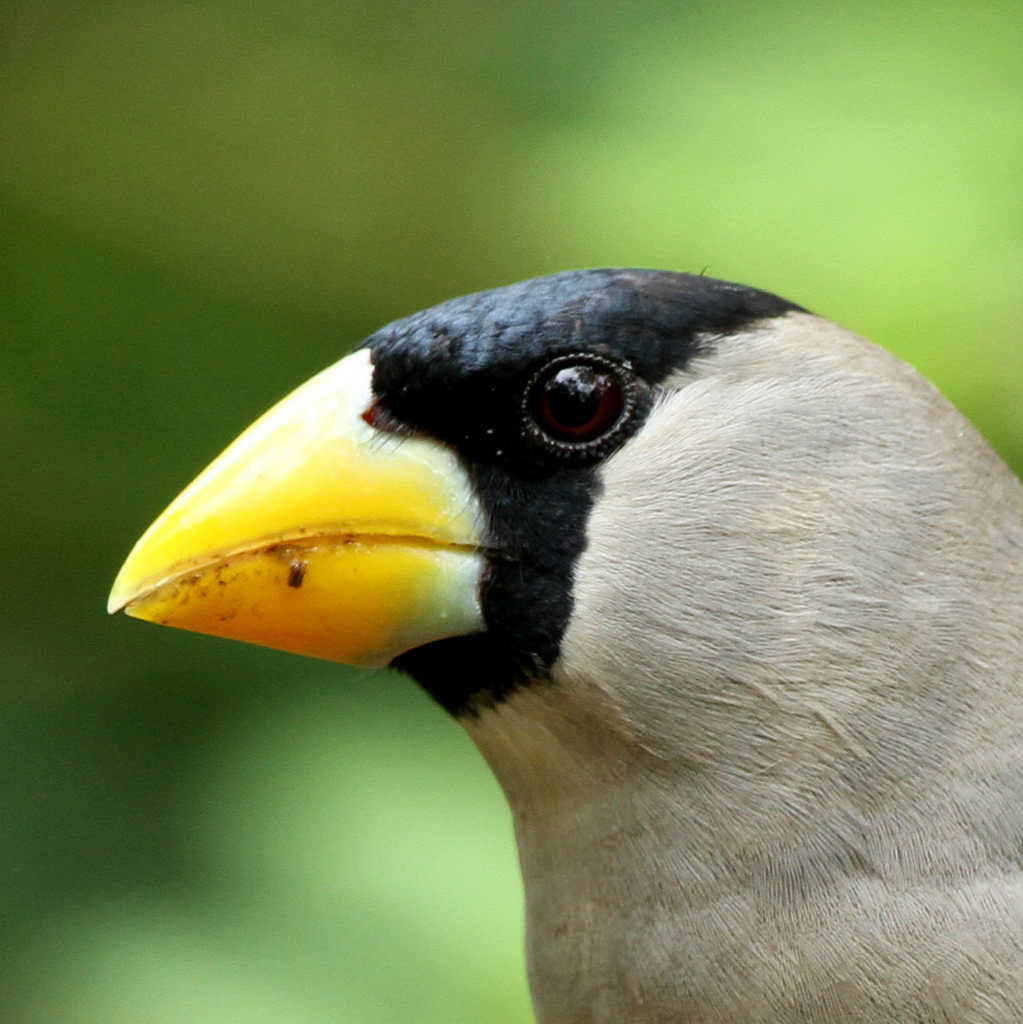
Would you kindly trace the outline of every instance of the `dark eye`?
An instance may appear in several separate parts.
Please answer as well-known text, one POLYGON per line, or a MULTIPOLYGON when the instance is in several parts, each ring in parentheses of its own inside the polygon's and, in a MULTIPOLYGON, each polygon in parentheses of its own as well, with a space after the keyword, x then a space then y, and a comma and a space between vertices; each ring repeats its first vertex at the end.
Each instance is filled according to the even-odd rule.
POLYGON ((629 417, 635 405, 636 384, 628 368, 596 355, 560 356, 534 375, 527 388, 523 405, 524 421, 528 433, 545 446, 566 454, 605 451, 612 435, 617 435, 619 426, 629 417))
POLYGON ((533 414, 537 423, 544 432, 559 440, 582 442, 592 441, 607 432, 618 421, 624 406, 624 397, 621 385, 614 375, 598 367, 583 364, 560 367, 536 388, 534 393, 533 414))

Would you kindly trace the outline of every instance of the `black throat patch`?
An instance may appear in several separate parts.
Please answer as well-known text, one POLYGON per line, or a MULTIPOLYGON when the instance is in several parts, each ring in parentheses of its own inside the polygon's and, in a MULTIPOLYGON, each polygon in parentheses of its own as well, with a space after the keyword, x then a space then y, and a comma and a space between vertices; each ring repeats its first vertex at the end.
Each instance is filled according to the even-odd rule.
POLYGON ((590 270, 564 273, 454 299, 381 328, 363 343, 372 353, 374 393, 385 417, 397 428, 434 437, 457 452, 487 517, 485 543, 490 554, 480 596, 487 632, 437 641, 400 655, 392 665, 410 674, 452 714, 474 713, 479 707, 498 703, 514 688, 544 680, 555 662, 572 610, 573 569, 586 544, 586 526, 592 504, 600 499, 600 463, 642 427, 658 384, 697 354, 753 322, 801 309, 769 293, 698 276, 648 270, 590 270), (571 364, 574 359, 610 368, 628 397, 620 420, 605 439, 587 445, 537 441, 542 435, 524 421, 526 391, 552 361, 571 364))

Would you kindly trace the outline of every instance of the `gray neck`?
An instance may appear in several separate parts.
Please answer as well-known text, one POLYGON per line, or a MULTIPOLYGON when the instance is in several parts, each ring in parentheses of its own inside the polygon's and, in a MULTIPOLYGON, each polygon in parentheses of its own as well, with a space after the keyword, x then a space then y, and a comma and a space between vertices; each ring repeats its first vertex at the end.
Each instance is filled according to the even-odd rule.
MULTIPOLYGON (((816 731, 820 760, 797 765, 778 748, 773 761, 762 747, 757 759, 711 766, 638 746, 625 721, 592 706, 593 694, 564 681, 524 690, 465 724, 504 788, 512 810, 525 886, 530 981, 540 1024, 653 1024, 657 1022, 822 1022, 915 1020, 910 1009, 928 998, 898 933, 885 934, 880 906, 900 916, 900 927, 939 940, 971 914, 946 880, 960 877, 966 864, 990 862, 992 872, 1012 871, 1012 838, 1023 824, 1023 799, 1016 810, 1020 820, 1000 838, 990 830, 991 792, 1004 793, 1008 772, 1023 795, 1022 767, 987 749, 967 753, 941 777, 927 771, 893 777, 885 759, 852 747, 831 724, 807 715, 807 737, 816 731), (858 978, 835 994, 835 978, 858 978), (961 811, 950 826, 949 803, 961 811)), ((937 955, 926 941, 925 956, 937 955)))

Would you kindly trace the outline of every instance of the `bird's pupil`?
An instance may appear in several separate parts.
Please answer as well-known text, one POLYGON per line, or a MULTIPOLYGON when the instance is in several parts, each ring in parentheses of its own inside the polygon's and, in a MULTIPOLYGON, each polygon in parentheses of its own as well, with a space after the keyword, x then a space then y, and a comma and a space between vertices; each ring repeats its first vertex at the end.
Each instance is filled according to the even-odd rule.
POLYGON ((545 398, 550 415, 554 421, 564 427, 575 428, 584 426, 594 418, 600 409, 602 395, 611 385, 607 375, 587 366, 565 367, 552 377, 545 387, 545 398))

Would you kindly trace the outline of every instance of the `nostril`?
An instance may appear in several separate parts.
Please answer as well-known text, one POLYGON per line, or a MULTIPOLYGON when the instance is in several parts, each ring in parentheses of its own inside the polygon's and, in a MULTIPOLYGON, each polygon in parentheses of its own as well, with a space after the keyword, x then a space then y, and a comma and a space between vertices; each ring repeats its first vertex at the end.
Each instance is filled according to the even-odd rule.
POLYGON ((397 436, 411 436, 417 433, 414 429, 396 417, 381 404, 379 400, 375 400, 370 406, 361 413, 361 418, 374 429, 397 436))

